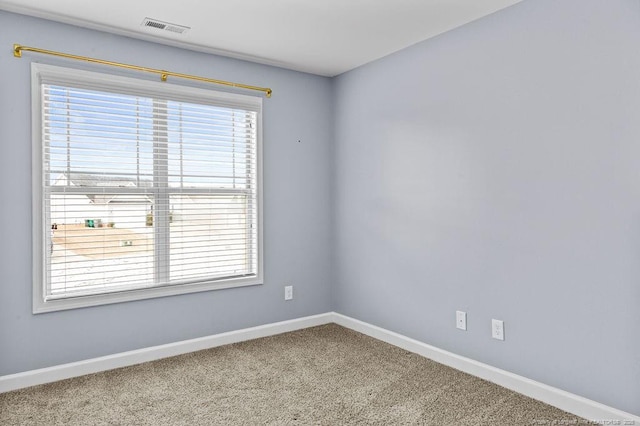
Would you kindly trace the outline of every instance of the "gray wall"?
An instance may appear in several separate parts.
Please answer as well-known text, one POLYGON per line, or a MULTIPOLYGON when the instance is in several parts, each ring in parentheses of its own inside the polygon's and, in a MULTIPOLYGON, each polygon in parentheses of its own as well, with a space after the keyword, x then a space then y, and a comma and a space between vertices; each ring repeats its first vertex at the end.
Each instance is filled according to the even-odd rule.
MULTIPOLYGON (((145 347, 330 311, 330 186, 332 125, 331 106, 331 81, 326 78, 197 53, 55 23, 0 11, 0 145, 0 225, 0 375, 8 374, 145 347), (38 315, 31 315, 31 172, 30 61, 81 67, 81 63, 26 53, 22 59, 13 58, 11 49, 13 42, 118 61, 271 87, 274 91, 273 98, 264 100, 264 199, 265 285, 222 290, 38 315), (285 283, 295 285, 295 299, 289 303, 283 300, 285 283)), ((86 65, 90 69, 111 73, 115 69, 86 65)), ((150 75, 143 78, 157 79, 150 75)))
POLYGON ((335 82, 335 280, 332 295, 335 310, 471 358, 640 415, 640 3, 636 0, 530 0, 342 75, 335 82), (490 338, 490 318, 504 319, 506 338, 504 343, 490 338), (458 309, 468 311, 468 332, 455 330, 454 313, 458 309))

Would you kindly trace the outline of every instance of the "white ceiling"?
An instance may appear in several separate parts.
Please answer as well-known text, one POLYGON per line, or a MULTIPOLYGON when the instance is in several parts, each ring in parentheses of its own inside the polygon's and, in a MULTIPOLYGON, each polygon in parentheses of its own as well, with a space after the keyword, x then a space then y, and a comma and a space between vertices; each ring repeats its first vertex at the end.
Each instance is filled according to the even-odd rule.
POLYGON ((334 76, 514 4, 522 0, 208 0, 117 0, 101 1, 79 0, 0 0, 0 9, 26 14, 200 51, 238 58, 326 76, 334 76), (190 27, 186 33, 181 35, 140 26, 145 17, 190 27))

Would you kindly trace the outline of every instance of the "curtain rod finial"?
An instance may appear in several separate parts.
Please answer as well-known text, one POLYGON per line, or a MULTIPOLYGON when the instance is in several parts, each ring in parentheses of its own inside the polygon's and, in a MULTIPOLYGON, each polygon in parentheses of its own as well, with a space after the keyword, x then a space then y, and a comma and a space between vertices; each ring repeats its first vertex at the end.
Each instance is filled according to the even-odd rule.
POLYGON ((266 92, 266 96, 267 98, 271 98, 272 94, 272 90, 271 89, 267 89, 266 92))

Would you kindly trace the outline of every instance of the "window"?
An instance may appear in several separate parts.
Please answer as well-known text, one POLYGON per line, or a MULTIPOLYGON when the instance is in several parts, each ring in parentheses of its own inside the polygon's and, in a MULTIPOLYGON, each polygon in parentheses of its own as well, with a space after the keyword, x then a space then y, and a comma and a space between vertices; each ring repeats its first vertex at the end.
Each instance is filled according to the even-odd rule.
POLYGON ((32 64, 34 121, 34 313, 234 286, 260 284, 262 279, 261 220, 261 155, 260 136, 261 98, 87 72, 37 64, 32 64))

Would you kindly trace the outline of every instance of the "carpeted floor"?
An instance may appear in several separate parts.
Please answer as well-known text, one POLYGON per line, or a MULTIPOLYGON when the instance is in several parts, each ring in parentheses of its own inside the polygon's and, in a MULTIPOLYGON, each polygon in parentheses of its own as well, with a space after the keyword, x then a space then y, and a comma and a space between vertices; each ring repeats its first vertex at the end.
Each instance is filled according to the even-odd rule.
POLYGON ((375 424, 380 425, 579 425, 588 423, 584 420, 542 403, 390 345, 336 325, 332 324, 208 350, 7 393, 0 394, 0 425, 263 425, 309 425, 375 424))

